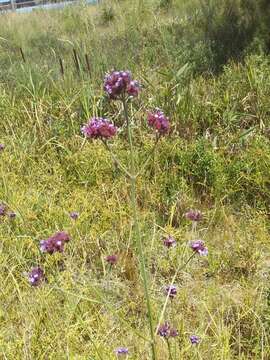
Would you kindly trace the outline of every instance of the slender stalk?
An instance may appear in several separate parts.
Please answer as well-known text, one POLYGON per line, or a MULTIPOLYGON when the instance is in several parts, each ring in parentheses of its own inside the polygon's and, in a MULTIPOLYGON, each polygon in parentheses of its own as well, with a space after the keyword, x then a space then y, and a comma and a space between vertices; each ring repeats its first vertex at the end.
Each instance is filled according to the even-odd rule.
POLYGON ((168 346, 169 358, 171 360, 173 360, 173 357, 171 348, 171 344, 169 340, 170 339, 166 339, 167 345, 168 346))
POLYGON ((122 103, 123 101, 124 114, 127 125, 128 133, 128 138, 130 153, 130 171, 131 197, 131 204, 134 222, 135 237, 137 249, 139 254, 140 266, 141 275, 143 280, 144 292, 146 299, 148 316, 151 339, 152 360, 156 360, 155 337, 150 298, 148 286, 148 281, 146 271, 145 260, 143 250, 139 224, 137 207, 136 188, 136 173, 135 164, 133 143, 132 136, 132 130, 130 124, 128 113, 126 98, 123 96, 122 103))
POLYGON ((137 177, 142 174, 149 162, 153 156, 155 152, 156 148, 160 138, 160 137, 159 135, 156 139, 155 143, 149 154, 147 159, 139 171, 136 176, 137 177))
POLYGON ((64 66, 63 61, 61 57, 59 57, 60 71, 60 72, 62 76, 63 78, 64 76, 64 66))
POLYGON ((90 337, 88 332, 89 339, 95 349, 99 359, 102 360, 104 360, 103 356, 101 354, 99 349, 95 343, 92 339, 91 336, 90 337))
POLYGON ((24 52, 22 48, 20 46, 20 52, 23 62, 26 63, 26 60, 24 52))
POLYGON ((108 143, 104 140, 102 140, 102 141, 104 145, 111 155, 112 158, 119 167, 125 174, 128 178, 131 178, 131 175, 125 167, 117 158, 112 151, 111 148, 108 143))
MULTIPOLYGON (((184 269, 191 260, 196 254, 195 251, 188 259, 184 264, 180 265, 179 266, 176 271, 172 279, 170 286, 172 286, 173 285, 177 275, 180 271, 184 269)), ((169 297, 170 293, 168 292, 166 299, 164 303, 163 307, 159 320, 158 325, 156 329, 156 335, 158 331, 158 330, 164 316, 169 299, 169 297)))
POLYGON ((197 223, 198 222, 194 221, 192 223, 192 238, 195 239, 196 238, 197 228, 197 223))
MULTIPOLYGON (((67 291, 66 291, 59 287, 55 286, 50 290, 49 294, 52 290, 57 290, 68 295, 76 297, 80 299, 88 302, 97 304, 104 305, 108 308, 110 312, 118 318, 120 322, 124 324, 129 327, 132 332, 145 341, 149 341, 149 338, 144 336, 140 331, 135 330, 132 324, 130 324, 124 316, 120 315, 118 309, 114 306, 108 301, 107 297, 105 297, 103 292, 102 291, 102 295, 98 289, 98 286, 93 286, 90 288, 96 295, 99 299, 99 300, 89 298, 86 296, 81 295, 77 292, 78 293, 74 293, 67 291)), ((84 283, 80 283, 81 285, 85 285, 84 283)))

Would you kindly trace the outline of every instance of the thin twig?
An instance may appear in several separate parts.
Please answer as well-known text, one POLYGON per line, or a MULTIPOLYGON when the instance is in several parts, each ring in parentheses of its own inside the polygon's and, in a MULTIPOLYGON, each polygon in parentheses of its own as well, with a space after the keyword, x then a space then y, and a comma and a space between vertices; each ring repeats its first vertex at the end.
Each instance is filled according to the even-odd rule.
POLYGON ((80 75, 80 65, 79 58, 77 52, 75 48, 73 48, 73 52, 74 60, 75 67, 77 71, 78 75, 80 75))
POLYGON ((88 54, 85 54, 85 56, 86 64, 89 75, 90 77, 91 75, 91 68, 89 59, 88 54))
POLYGON ((60 72, 62 76, 63 78, 64 76, 64 68, 63 61, 61 57, 59 57, 60 71, 60 72))
POLYGON ((25 55, 23 51, 22 47, 20 47, 20 52, 23 62, 26 63, 26 60, 25 55))

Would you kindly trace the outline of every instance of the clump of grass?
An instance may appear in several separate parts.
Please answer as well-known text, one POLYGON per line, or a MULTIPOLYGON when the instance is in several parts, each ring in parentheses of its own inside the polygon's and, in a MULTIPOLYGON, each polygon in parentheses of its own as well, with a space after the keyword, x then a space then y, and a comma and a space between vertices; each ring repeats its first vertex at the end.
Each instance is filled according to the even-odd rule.
POLYGON ((104 4, 101 10, 101 16, 100 14, 101 19, 101 23, 104 25, 106 25, 114 20, 116 15, 113 6, 108 4, 104 4))
POLYGON ((172 6, 173 1, 171 0, 160 0, 159 7, 162 9, 169 10, 172 6))

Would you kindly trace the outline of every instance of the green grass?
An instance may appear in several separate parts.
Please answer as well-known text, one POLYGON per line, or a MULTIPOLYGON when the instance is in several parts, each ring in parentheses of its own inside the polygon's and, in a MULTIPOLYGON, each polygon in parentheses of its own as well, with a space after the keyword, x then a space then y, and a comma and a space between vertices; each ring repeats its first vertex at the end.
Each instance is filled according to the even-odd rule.
MULTIPOLYGON (((143 87, 140 97, 133 102, 136 163, 141 164, 146 160, 155 139, 147 126, 145 111, 158 105, 171 118, 172 128, 170 135, 161 141, 153 159, 138 180, 138 196, 139 214, 155 324, 157 324, 165 299, 163 289, 172 279, 178 266, 192 254, 186 243, 194 236, 184 214, 189 208, 199 208, 204 214, 197 236, 204 239, 209 249, 208 258, 195 258, 176 277, 178 296, 167 308, 165 316, 180 332, 171 346, 176 359, 239 359, 269 359, 270 292, 269 287, 269 223, 270 185, 269 106, 270 84, 269 56, 257 45, 259 34, 237 60, 231 60, 217 73, 215 48, 206 46, 199 32, 193 38, 189 16, 199 2, 174 1, 167 7, 156 1, 114 1, 96 6, 77 6, 58 11, 0 15, 0 140, 6 147, 0 154, 0 201, 18 214, 16 220, 0 217, 0 276, 1 286, 0 309, 0 359, 73 359, 115 359, 114 348, 125 345, 130 351, 130 359, 147 360, 151 358, 146 306, 133 241, 129 183, 111 161, 110 156, 99 142, 85 143, 79 128, 93 115, 109 116, 119 127, 123 122, 119 103, 110 103, 103 93, 102 84, 104 73, 112 68, 122 69, 130 68, 143 87), (63 255, 44 256, 39 252, 39 242, 58 230, 66 230, 73 237, 63 255), (43 265, 48 281, 38 288, 31 287, 24 274, 36 265, 43 265), (176 237, 178 246, 168 252, 164 250, 162 239, 167 233, 176 237), (103 258, 112 253, 120 254, 119 262, 111 272, 103 258), (197 334, 203 339, 197 348, 191 347, 188 339, 190 334, 197 334), (76 70, 73 59, 73 47, 81 59, 80 74, 76 70), (69 211, 80 211, 80 218, 75 222, 70 219, 69 211), (91 76, 87 70, 84 56, 87 52, 90 58, 91 76), (58 58, 63 58, 65 71, 62 78, 58 58), (21 58, 20 47, 25 54, 26 64, 21 58)), ((130 160, 123 131, 112 144, 120 160, 128 165, 130 160)), ((168 359, 166 343, 157 337, 158 360, 168 359)))

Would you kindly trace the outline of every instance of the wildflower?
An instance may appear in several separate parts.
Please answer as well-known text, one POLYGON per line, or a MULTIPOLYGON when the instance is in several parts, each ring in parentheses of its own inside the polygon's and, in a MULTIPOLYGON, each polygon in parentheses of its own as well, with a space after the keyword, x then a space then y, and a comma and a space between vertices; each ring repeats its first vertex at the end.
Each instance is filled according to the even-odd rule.
POLYGON ((126 355, 130 352, 129 351, 128 349, 123 347, 120 347, 116 349, 115 348, 115 352, 117 356, 126 355))
POLYGON ((42 240, 40 243, 40 249, 42 252, 52 254, 56 252, 63 252, 65 243, 70 241, 70 236, 65 232, 57 232, 57 233, 50 237, 46 240, 42 240))
POLYGON ((44 271, 39 267, 35 267, 30 271, 28 275, 28 279, 30 283, 32 286, 36 286, 40 285, 40 284, 44 279, 44 271))
POLYGON ((158 335, 160 335, 162 337, 167 337, 165 338, 169 337, 170 331, 170 326, 168 322, 163 323, 165 324, 159 326, 158 331, 158 335))
POLYGON ((74 220, 77 220, 79 216, 79 213, 75 211, 74 211, 70 213, 70 218, 74 220))
POLYGON ((185 215, 188 220, 195 222, 201 221, 202 219, 202 213, 198 210, 191 210, 189 211, 185 214, 185 215))
POLYGON ((191 335, 190 338, 191 344, 194 345, 198 345, 200 341, 200 338, 196 335, 191 335))
POLYGON ((167 339, 171 338, 169 337, 174 337, 178 336, 178 331, 176 329, 172 328, 168 322, 163 323, 165 324, 159 326, 158 331, 158 335, 167 339))
POLYGON ((169 247, 167 248, 174 247, 176 246, 176 240, 171 236, 167 236, 169 237, 164 238, 163 242, 164 244, 164 246, 169 247))
POLYGON ((140 89, 140 83, 139 85, 138 81, 131 81, 127 87, 127 92, 130 96, 137 97, 139 93, 140 89))
POLYGON ((112 265, 116 264, 118 259, 117 255, 110 255, 106 257, 105 260, 111 265, 112 265))
POLYGON ((4 150, 5 146, 4 144, 0 144, 0 152, 4 150))
POLYGON ((116 135, 117 129, 108 119, 107 119, 95 117, 91 119, 90 119, 88 123, 81 128, 82 132, 85 136, 86 138, 91 139, 89 138, 96 139, 108 139, 113 137, 116 135))
POLYGON ((206 248, 203 240, 195 240, 190 242, 190 246, 193 251, 198 253, 199 255, 206 256, 208 253, 208 249, 206 248))
POLYGON ((7 214, 10 219, 14 219, 16 217, 16 213, 12 211, 8 212, 7 214))
POLYGON ((165 289, 167 296, 168 294, 170 298, 173 299, 177 294, 177 290, 176 286, 172 285, 168 286, 165 289))
POLYGON ((153 128, 161 135, 168 133, 170 126, 169 120, 160 109, 157 109, 153 112, 148 112, 148 124, 153 128))
POLYGON ((4 204, 0 204, 0 216, 5 216, 6 214, 6 206, 4 204))
POLYGON ((130 71, 114 71, 109 74, 106 74, 104 81, 104 90, 108 95, 111 99, 116 99, 123 95, 127 94, 134 97, 138 96, 138 94, 140 90, 140 86, 138 82, 134 80, 132 80, 132 76, 130 71))

